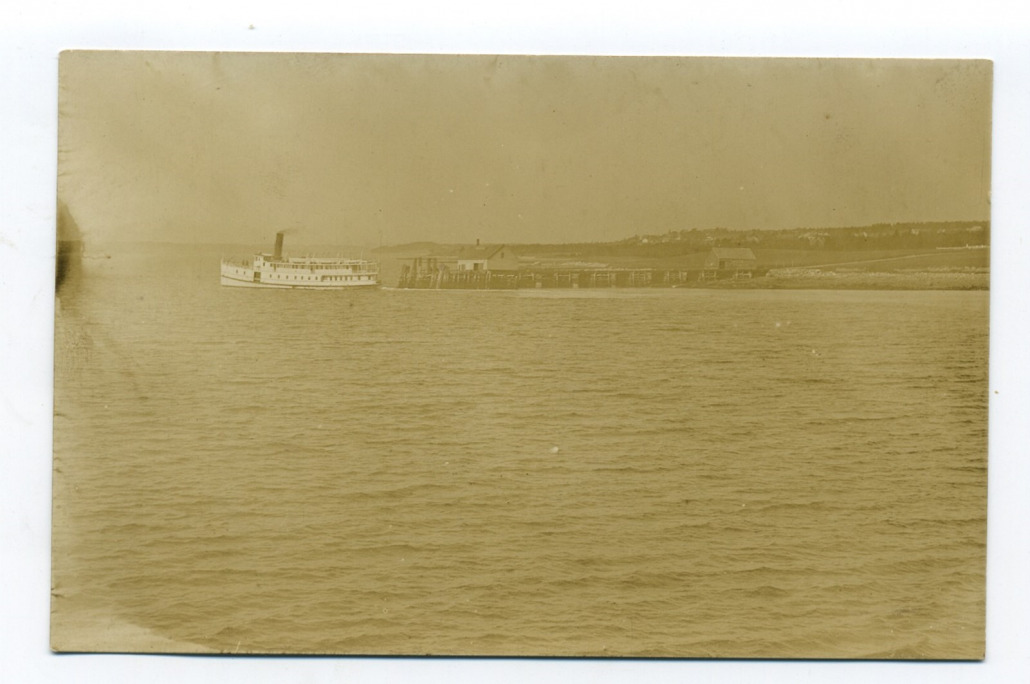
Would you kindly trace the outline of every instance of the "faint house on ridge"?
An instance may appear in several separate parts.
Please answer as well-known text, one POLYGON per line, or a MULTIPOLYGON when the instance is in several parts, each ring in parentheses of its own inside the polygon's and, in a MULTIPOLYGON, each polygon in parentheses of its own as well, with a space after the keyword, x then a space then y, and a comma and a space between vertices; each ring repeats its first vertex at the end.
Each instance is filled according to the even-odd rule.
POLYGON ((808 232, 798 236, 798 240, 803 240, 807 242, 809 246, 817 247, 821 247, 825 246, 827 239, 831 236, 827 233, 823 232, 808 232))

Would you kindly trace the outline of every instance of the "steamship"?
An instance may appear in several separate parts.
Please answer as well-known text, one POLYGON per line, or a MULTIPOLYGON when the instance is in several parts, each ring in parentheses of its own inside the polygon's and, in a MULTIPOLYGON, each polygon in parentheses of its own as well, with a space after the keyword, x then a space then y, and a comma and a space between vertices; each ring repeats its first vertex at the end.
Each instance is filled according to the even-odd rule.
POLYGON ((362 259, 348 259, 337 257, 283 257, 283 231, 276 234, 274 252, 255 254, 251 260, 236 261, 231 259, 221 259, 221 286, 308 289, 338 289, 354 287, 374 287, 379 285, 378 263, 362 259))

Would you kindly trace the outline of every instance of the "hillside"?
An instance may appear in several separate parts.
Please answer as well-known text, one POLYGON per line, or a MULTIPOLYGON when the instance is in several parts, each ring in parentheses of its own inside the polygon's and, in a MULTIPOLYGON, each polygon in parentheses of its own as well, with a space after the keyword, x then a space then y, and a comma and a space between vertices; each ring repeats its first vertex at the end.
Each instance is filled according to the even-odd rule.
MULTIPOLYGON (((967 222, 884 224, 846 228, 770 230, 690 229, 655 235, 639 235, 613 242, 558 244, 525 244, 509 242, 522 256, 583 261, 602 261, 615 265, 620 261, 646 259, 652 265, 696 267, 711 248, 718 247, 748 247, 754 251, 760 265, 765 267, 796 266, 876 260, 932 253, 939 250, 989 246, 990 222, 967 222)), ((377 252, 386 255, 412 255, 445 254, 456 252, 459 246, 426 242, 419 242, 380 248, 377 252)), ((958 261, 980 266, 979 258, 956 257, 958 261)))

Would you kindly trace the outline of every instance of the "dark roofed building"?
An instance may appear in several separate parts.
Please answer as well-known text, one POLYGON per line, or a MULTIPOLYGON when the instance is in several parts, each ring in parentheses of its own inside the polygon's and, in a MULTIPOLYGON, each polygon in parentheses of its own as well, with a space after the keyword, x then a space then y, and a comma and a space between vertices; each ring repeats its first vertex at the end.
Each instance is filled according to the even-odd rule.
POLYGON ((732 271, 735 277, 750 277, 757 261, 753 251, 749 248, 713 248, 706 257, 703 268, 703 277, 717 277, 720 272, 732 271))
POLYGON ((478 245, 461 248, 457 256, 457 271, 518 271, 519 260, 517 255, 508 245, 478 245))

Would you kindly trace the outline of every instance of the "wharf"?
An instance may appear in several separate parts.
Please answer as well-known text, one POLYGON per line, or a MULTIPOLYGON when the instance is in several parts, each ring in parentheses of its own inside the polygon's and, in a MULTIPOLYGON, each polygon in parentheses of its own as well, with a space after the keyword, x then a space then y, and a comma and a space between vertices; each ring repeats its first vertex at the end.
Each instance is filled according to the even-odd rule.
POLYGON ((701 287, 714 280, 752 278, 752 270, 698 270, 639 268, 560 268, 520 269, 516 271, 467 270, 452 270, 430 258, 414 260, 413 264, 403 266, 398 287, 412 289, 515 289, 546 288, 679 287, 701 287))

